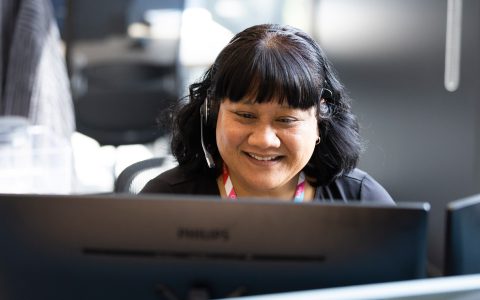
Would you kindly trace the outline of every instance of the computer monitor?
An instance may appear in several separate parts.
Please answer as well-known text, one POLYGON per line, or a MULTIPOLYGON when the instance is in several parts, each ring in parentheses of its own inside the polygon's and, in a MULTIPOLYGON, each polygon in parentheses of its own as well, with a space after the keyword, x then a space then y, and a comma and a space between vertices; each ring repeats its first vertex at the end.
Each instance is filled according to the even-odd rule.
POLYGON ((469 197, 450 202, 447 206, 446 237, 445 262, 445 274, 450 275, 455 275, 480 273, 480 194, 469 197))
POLYGON ((253 295, 339 286, 421 278, 425 276, 427 219, 429 205, 425 203, 400 203, 396 206, 335 203, 324 204, 314 203, 297 204, 274 201, 231 201, 202 197, 162 195, 111 195, 85 196, 0 195, 0 299, 198 299, 219 298, 238 295, 253 295))

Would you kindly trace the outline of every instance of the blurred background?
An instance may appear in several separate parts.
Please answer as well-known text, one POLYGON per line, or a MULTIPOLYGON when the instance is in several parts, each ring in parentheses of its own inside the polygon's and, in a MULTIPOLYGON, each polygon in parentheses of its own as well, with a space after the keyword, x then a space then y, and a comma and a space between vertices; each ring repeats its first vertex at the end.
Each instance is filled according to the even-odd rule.
MULTIPOLYGON (((15 187, 12 182, 1 186, 2 191, 17 191, 59 193, 88 193, 111 192, 116 177, 128 165, 147 158, 161 156, 166 157, 165 170, 175 164, 168 151, 168 129, 164 123, 166 108, 187 93, 188 85, 194 82, 213 61, 218 53, 234 34, 251 25, 262 23, 282 23, 301 28, 315 38, 325 50, 354 101, 353 108, 359 118, 366 147, 359 166, 378 180, 391 194, 396 201, 423 201, 431 203, 429 242, 430 273, 434 274, 442 269, 445 208, 447 202, 480 192, 480 67, 478 55, 480 51, 480 2, 473 0, 440 1, 436 0, 200 0, 50 0, 60 35, 60 42, 65 59, 73 104, 76 129, 69 143, 51 147, 41 158, 49 163, 53 157, 63 158, 61 170, 56 169, 15 187), (38 178, 57 178, 54 185, 40 184, 38 178)), ((18 166, 5 161, 0 177, 3 181, 20 176, 18 166)), ((23 162, 22 151, 8 153, 23 162)), ((38 135, 38 131, 23 134, 38 135)))

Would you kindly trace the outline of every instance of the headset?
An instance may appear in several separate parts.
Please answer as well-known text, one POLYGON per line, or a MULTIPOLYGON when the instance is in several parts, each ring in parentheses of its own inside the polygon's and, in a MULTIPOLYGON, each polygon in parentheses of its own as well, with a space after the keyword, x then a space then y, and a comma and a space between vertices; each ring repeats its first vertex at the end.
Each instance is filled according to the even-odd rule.
MULTIPOLYGON (((204 102, 200 107, 200 119, 201 125, 200 129, 201 139, 201 144, 207 164, 210 169, 215 168, 215 162, 210 152, 208 151, 204 141, 204 128, 209 122, 209 118, 212 119, 212 115, 215 113, 209 100, 207 95, 204 102)), ((333 94, 331 90, 322 87, 320 95, 321 95, 321 99, 329 100, 333 99, 333 94)), ((329 114, 330 108, 326 102, 322 101, 320 105, 320 111, 325 114, 329 114)))
POLYGON ((328 101, 332 101, 333 99, 333 95, 332 91, 326 88, 322 88, 321 91, 320 96, 321 94, 320 112, 324 115, 328 115, 330 113, 330 109, 328 101))
POLYGON ((200 117, 201 125, 200 129, 201 137, 201 145, 209 168, 215 168, 215 163, 213 158, 209 151, 207 149, 204 142, 204 137, 203 132, 204 128, 208 123, 209 116, 212 111, 212 108, 210 107, 208 97, 206 97, 204 103, 201 105, 200 110, 200 117))

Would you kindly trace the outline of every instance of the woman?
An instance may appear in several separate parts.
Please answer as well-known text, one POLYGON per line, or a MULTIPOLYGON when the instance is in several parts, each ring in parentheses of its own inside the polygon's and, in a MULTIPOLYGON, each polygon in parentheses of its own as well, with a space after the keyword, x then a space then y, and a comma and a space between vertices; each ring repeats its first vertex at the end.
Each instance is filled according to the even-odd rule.
POLYGON ((369 175, 355 168, 362 148, 356 119, 350 109, 350 100, 322 51, 315 41, 302 31, 288 26, 266 24, 251 27, 237 34, 221 52, 214 63, 206 72, 201 81, 190 86, 189 102, 181 104, 174 116, 173 123, 172 152, 180 165, 151 180, 141 192, 148 193, 169 193, 219 195, 224 198, 257 197, 299 202, 339 200, 349 201, 360 200, 382 203, 394 203, 388 193, 369 175))

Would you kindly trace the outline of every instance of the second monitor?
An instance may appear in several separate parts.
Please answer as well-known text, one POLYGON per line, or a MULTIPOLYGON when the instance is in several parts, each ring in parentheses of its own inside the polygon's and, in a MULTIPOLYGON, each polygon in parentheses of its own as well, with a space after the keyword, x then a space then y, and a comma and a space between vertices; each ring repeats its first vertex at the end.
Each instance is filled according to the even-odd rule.
POLYGON ((446 215, 447 219, 446 226, 445 275, 459 275, 480 273, 480 195, 475 195, 470 197, 460 199, 448 203, 446 215))

